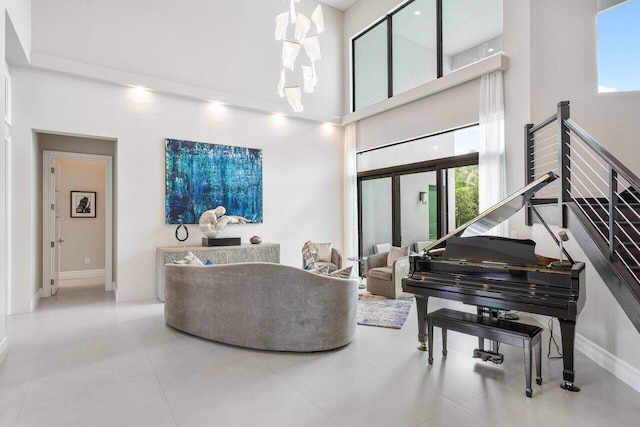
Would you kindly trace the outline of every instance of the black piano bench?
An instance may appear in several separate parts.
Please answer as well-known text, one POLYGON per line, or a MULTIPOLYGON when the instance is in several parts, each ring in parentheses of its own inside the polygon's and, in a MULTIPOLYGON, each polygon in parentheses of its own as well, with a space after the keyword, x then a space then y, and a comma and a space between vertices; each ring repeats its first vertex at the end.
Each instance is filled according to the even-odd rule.
POLYGON ((428 364, 433 364, 433 327, 440 327, 442 331, 443 356, 447 355, 446 340, 447 329, 474 336, 520 347, 524 349, 526 392, 527 397, 532 397, 531 378, 531 368, 532 346, 536 354, 536 381, 539 386, 542 382, 541 371, 541 338, 542 328, 531 325, 463 312, 447 309, 440 309, 427 315, 428 335, 428 364))

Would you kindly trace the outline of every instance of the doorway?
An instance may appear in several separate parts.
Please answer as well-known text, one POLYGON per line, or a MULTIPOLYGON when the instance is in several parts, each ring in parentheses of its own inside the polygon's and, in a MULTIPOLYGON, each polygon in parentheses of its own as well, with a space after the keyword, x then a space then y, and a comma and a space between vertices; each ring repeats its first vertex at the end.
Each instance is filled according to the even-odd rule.
POLYGON ((88 284, 104 283, 104 291, 113 291, 113 160, 111 156, 43 150, 43 200, 42 297, 46 298, 56 294, 61 285, 88 284))

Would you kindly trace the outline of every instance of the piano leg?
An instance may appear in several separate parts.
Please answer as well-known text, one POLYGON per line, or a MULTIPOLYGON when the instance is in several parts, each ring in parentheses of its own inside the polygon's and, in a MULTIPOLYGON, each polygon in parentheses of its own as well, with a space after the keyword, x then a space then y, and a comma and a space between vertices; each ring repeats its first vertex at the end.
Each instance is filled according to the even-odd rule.
MULTIPOLYGON (((484 338, 478 337, 478 349, 482 351, 484 351, 484 342, 485 342, 484 338)), ((484 307, 478 306, 477 307, 477 315, 479 316, 483 316, 484 314, 484 307)))
POLYGON ((560 387, 568 391, 576 392, 580 391, 580 388, 574 385, 574 379, 575 375, 574 368, 574 352, 575 330, 576 321, 564 319, 558 319, 560 324, 562 338, 563 360, 563 367, 564 365, 563 376, 564 382, 560 387))
POLYGON ((423 351, 427 351, 427 347, 426 343, 427 337, 427 317, 428 297, 424 297, 416 295, 415 296, 417 308, 418 324, 418 337, 419 343, 418 350, 423 351))

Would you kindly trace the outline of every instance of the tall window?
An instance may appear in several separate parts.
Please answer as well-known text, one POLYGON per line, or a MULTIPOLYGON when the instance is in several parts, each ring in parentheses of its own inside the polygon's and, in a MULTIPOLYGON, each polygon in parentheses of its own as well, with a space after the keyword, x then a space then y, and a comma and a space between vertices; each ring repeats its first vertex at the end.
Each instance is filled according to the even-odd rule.
POLYGON ((354 69, 354 79, 359 82, 355 87, 355 92, 354 97, 356 101, 356 109, 360 109, 373 104, 387 98, 388 89, 387 60, 387 20, 381 22, 364 33, 353 42, 354 62, 362 65, 354 69))
POLYGON ((597 20, 598 48, 598 86, 599 92, 635 91, 640 90, 640 40, 640 0, 601 0, 597 4, 602 8, 599 12, 597 20))
POLYGON ((352 43, 353 61, 353 110, 358 110, 436 79, 465 66, 502 51, 502 0, 410 0, 400 6, 388 15, 353 39, 352 43))

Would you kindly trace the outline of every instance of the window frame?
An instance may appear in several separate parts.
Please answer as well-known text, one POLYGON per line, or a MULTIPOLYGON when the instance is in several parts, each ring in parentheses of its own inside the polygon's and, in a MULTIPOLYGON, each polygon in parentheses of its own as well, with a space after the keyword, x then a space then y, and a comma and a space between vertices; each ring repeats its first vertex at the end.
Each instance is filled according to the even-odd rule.
POLYGON ((362 212, 363 208, 362 193, 362 181, 390 177, 392 181, 392 194, 391 198, 392 216, 392 246, 401 246, 401 221, 400 176, 423 172, 436 172, 437 201, 437 235, 439 239, 448 232, 448 213, 447 192, 444 191, 446 178, 444 173, 448 169, 479 164, 479 156, 476 152, 426 161, 361 172, 357 173, 358 244, 359 257, 363 255, 362 212))

